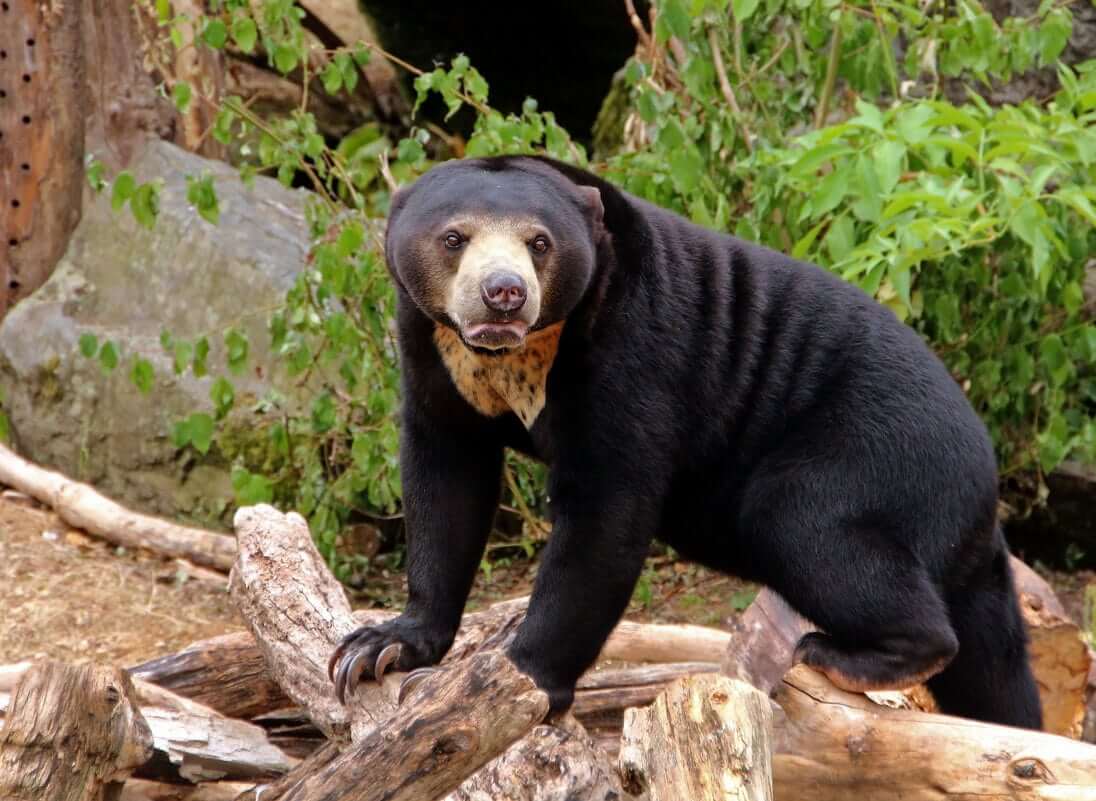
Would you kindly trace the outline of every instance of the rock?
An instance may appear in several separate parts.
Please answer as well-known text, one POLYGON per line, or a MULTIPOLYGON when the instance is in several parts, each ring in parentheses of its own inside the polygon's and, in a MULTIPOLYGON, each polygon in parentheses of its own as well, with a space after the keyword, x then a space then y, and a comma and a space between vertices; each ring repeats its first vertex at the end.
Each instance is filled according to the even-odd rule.
POLYGON ((248 333, 252 365, 262 365, 262 379, 252 370, 234 380, 238 409, 270 389, 273 374, 266 330, 270 308, 280 304, 303 264, 309 242, 304 210, 306 192, 288 190, 272 179, 260 177, 247 189, 230 166, 198 157, 161 141, 152 141, 130 167, 139 182, 163 177, 158 221, 152 232, 138 225, 128 209, 113 213, 108 192, 88 199, 82 219, 50 280, 8 314, 0 327, 0 401, 10 420, 15 445, 25 457, 92 484, 118 501, 144 511, 209 522, 222 514, 232 497, 228 468, 213 455, 197 461, 192 450, 177 451, 168 437, 172 423, 195 411, 210 411, 209 389, 213 378, 176 377, 159 340, 162 329, 187 340, 206 334, 211 346, 208 363, 214 376, 224 367, 222 334, 233 325, 248 333), (217 227, 200 218, 186 201, 186 175, 213 174, 222 208, 217 227), (79 352, 78 339, 86 332, 116 343, 121 348, 121 364, 109 374, 79 352), (156 369, 155 387, 149 397, 139 393, 129 378, 131 356, 146 357, 156 369))

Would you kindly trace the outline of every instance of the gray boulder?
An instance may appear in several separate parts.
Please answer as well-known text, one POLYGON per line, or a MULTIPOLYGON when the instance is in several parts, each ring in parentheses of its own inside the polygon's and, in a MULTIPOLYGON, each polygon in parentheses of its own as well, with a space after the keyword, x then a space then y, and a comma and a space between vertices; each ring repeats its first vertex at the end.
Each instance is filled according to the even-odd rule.
POLYGON ((188 340, 206 334, 211 346, 208 365, 215 376, 223 366, 223 332, 233 326, 247 332, 252 346, 247 374, 234 378, 239 409, 248 396, 261 397, 274 382, 266 326, 270 310, 279 304, 302 267, 308 246, 304 192, 288 190, 272 179, 260 177, 248 189, 230 166, 193 155, 162 141, 153 141, 130 168, 139 181, 163 178, 159 218, 152 232, 138 225, 127 209, 113 213, 108 192, 90 199, 66 253, 48 282, 9 312, 0 327, 0 404, 9 418, 16 447, 26 457, 95 485, 118 501, 139 509, 208 523, 221 517, 232 497, 228 467, 214 454, 197 460, 191 448, 179 452, 168 437, 172 423, 194 411, 209 411, 211 378, 176 377, 159 340, 162 329, 188 340), (186 175, 213 174, 221 205, 220 225, 205 222, 186 201, 186 175), (109 374, 79 352, 79 337, 88 332, 121 347, 122 364, 109 374), (128 377, 131 356, 149 358, 156 371, 155 387, 148 396, 140 394, 128 377))

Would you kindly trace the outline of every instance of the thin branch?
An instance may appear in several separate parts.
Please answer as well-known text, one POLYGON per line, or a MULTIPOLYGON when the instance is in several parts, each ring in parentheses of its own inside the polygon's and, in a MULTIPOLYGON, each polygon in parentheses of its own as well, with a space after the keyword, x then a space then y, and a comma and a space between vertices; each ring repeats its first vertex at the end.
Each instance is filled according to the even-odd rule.
POLYGON ((716 30, 714 26, 708 28, 708 40, 712 53, 713 60, 722 93, 737 121, 740 128, 740 132, 747 152, 752 153, 751 135, 745 123, 744 116, 738 104, 732 88, 728 79, 722 57, 716 30))
POLYGON ((840 26, 835 26, 831 38, 828 55, 827 69, 824 81, 822 93, 816 111, 814 123, 816 130, 824 126, 835 85, 840 58, 842 39, 842 32, 840 26))

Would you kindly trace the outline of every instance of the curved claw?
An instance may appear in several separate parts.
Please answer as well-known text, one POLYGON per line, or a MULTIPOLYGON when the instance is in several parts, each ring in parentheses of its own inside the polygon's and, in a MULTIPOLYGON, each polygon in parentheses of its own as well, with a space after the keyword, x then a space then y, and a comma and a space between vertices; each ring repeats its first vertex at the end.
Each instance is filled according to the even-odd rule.
POLYGON ((397 706, 402 705, 403 701, 412 694, 417 687, 430 675, 434 673, 439 672, 439 668, 431 667, 423 667, 414 670, 407 674, 401 683, 397 695, 397 706))
POLYGON ((356 654, 340 666, 336 679, 336 694, 341 704, 346 705, 346 695, 356 684, 364 669, 368 653, 364 651, 356 654))
POLYGON ((402 652, 402 645, 399 643, 392 643, 383 648, 377 658, 373 671, 374 678, 377 682, 381 681, 386 670, 392 663, 399 659, 402 652))
POLYGON ((329 660, 328 667, 328 675, 330 680, 335 681, 335 671, 337 664, 357 635, 358 631, 352 631, 341 639, 334 650, 329 660))

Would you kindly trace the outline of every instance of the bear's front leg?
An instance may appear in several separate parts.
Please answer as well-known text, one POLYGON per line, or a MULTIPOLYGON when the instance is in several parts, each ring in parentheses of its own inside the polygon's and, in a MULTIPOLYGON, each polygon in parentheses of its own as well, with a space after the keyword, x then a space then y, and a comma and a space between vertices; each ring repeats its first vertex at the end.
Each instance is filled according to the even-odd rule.
POLYGON ((550 540, 544 551, 526 617, 508 651, 511 661, 548 693, 553 714, 564 711, 572 705, 577 680, 593 664, 612 630, 623 616, 641 572, 657 523, 656 493, 646 491, 639 477, 630 478, 624 470, 612 470, 601 475, 574 476, 577 480, 559 484, 550 491, 556 516, 550 540))
POLYGON ((347 692, 362 678, 380 678, 388 667, 403 671, 439 662, 452 645, 469 592, 486 543, 499 499, 503 452, 502 445, 480 429, 436 423, 413 410, 405 415, 401 443, 401 466, 407 536, 409 600, 402 615, 380 626, 360 628, 345 637, 332 654, 328 669, 340 701, 345 702, 347 692))

